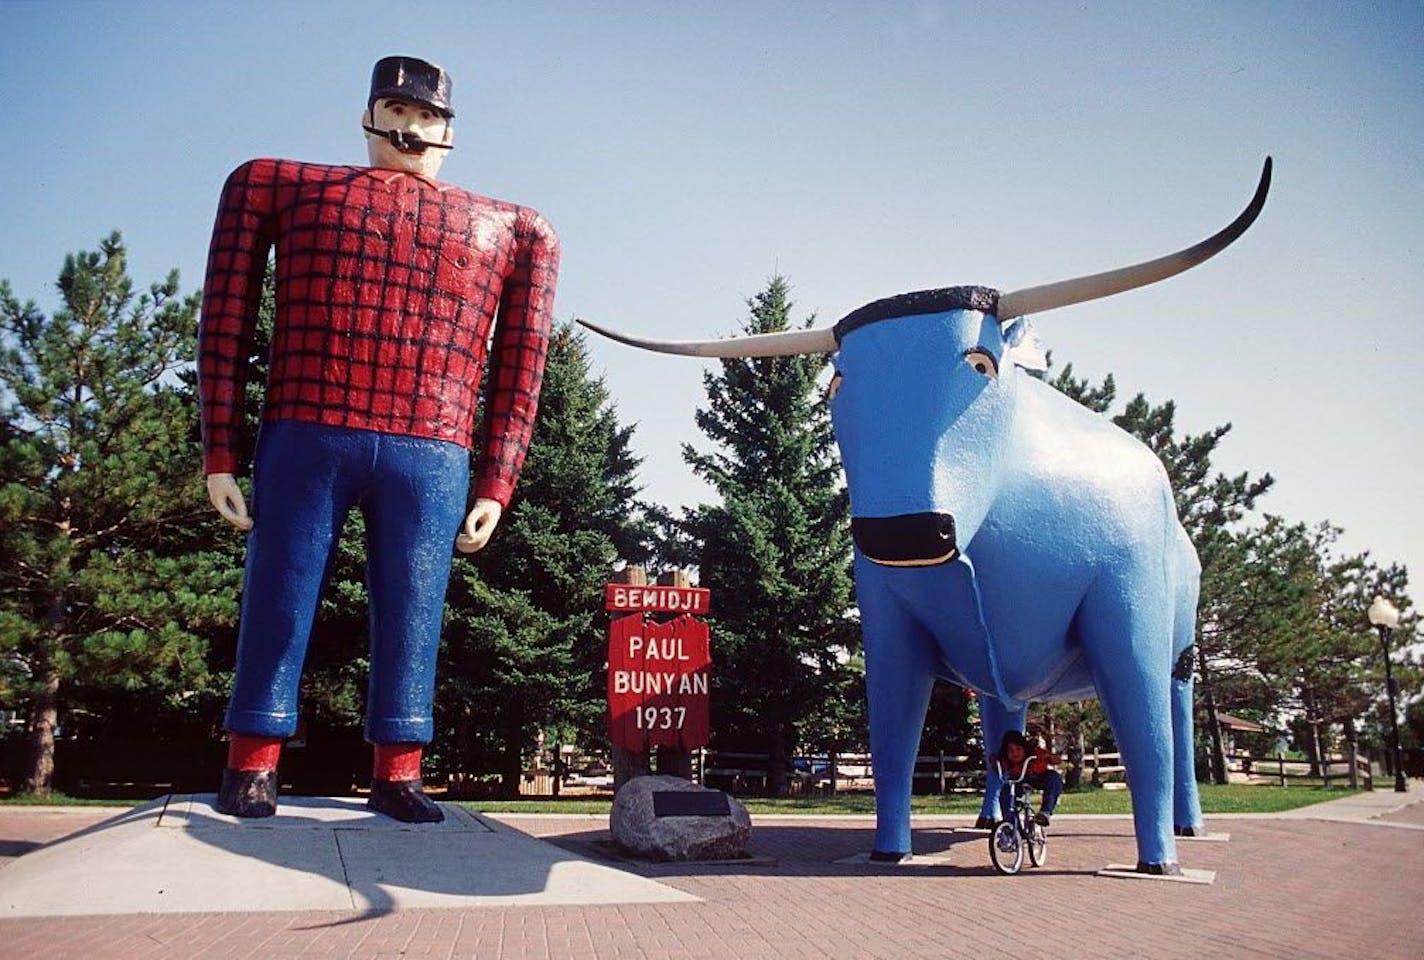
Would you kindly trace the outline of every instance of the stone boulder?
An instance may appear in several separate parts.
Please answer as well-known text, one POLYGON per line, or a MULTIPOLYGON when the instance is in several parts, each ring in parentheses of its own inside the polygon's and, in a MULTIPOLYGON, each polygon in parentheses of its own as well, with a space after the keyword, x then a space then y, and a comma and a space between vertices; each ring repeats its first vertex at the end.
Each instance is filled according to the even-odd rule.
POLYGON ((751 833, 750 818, 744 805, 726 794, 677 777, 652 775, 636 777, 624 784, 615 795, 610 818, 610 827, 614 841, 625 850, 638 856, 657 861, 697 861, 739 859, 745 857, 751 833))

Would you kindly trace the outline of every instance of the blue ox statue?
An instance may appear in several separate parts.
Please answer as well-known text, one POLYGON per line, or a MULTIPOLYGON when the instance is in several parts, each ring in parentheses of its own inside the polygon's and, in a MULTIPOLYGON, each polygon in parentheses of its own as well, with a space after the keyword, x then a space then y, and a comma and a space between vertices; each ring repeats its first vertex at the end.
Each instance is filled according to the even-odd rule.
MULTIPOLYGON (((993 749, 1008 728, 1023 730, 1029 702, 1101 698, 1131 780, 1139 872, 1177 875, 1176 837, 1203 831, 1193 759, 1192 652, 1200 566, 1177 514, 1165 470, 1151 450, 1114 424, 1015 368, 1028 314, 1101 297, 1170 277, 1209 258, 1239 237, 1257 217, 1270 186, 1270 158, 1248 208, 1217 235, 1178 253, 1126 268, 1003 294, 984 287, 954 287, 895 296, 857 309, 831 327, 712 341, 653 342, 587 326, 627 344, 664 352, 707 357, 748 357, 834 351, 831 414, 851 497, 856 589, 863 626, 877 813, 874 860, 899 860, 909 855, 911 778, 932 685, 939 676, 979 692, 985 744, 993 749)), ((1000 785, 992 764, 980 819, 995 819, 1000 785)))

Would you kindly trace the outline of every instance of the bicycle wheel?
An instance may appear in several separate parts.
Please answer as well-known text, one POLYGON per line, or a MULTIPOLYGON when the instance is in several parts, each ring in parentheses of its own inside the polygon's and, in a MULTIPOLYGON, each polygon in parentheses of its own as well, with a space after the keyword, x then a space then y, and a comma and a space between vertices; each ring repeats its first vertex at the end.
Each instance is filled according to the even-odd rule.
POLYGON ((1024 844, 1020 842, 1020 838, 1015 822, 1011 820, 1005 820, 996 825, 989 838, 991 858, 996 869, 1001 873, 1007 875, 1016 874, 1021 868, 1024 857, 1024 844))
POLYGON ((1030 862, 1035 867, 1042 867, 1047 861, 1047 833, 1045 827, 1030 819, 1029 824, 1030 833, 1027 845, 1030 862))

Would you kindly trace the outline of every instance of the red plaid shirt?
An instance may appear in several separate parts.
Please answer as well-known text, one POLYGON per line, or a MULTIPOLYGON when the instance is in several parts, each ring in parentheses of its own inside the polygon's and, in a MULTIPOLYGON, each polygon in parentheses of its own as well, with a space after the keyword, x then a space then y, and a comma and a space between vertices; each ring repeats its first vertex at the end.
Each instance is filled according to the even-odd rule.
POLYGON ((234 444, 242 423, 242 400, 268 250, 277 245, 276 319, 264 416, 445 440, 472 448, 479 384, 496 313, 489 401, 475 470, 476 494, 508 506, 532 433, 548 340, 559 258, 558 240, 551 226, 535 211, 392 170, 264 159, 247 162, 232 173, 224 186, 212 237, 202 306, 199 373, 206 472, 238 472, 234 444))

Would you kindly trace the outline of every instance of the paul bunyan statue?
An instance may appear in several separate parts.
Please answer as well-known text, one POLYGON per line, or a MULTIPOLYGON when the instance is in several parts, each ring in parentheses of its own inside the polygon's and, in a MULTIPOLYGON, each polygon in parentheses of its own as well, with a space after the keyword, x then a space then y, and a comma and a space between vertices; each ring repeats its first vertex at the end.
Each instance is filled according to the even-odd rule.
POLYGON ((348 513, 358 507, 365 519, 371 643, 366 738, 375 746, 370 807, 404 822, 436 822, 444 816, 421 788, 420 753, 433 734, 432 703, 441 618, 454 548, 467 554, 485 547, 512 495, 531 438, 546 353, 559 260, 556 232, 534 209, 477 195, 435 179, 453 140, 450 78, 442 68, 419 59, 393 55, 375 63, 363 120, 370 166, 336 166, 272 159, 244 162, 225 181, 213 230, 202 305, 199 378, 207 493, 220 515, 248 535, 235 679, 224 723, 231 740, 216 807, 238 817, 266 817, 276 812, 279 748, 296 730, 298 685, 326 568, 348 513), (250 512, 235 479, 247 368, 269 250, 276 247, 276 315, 261 431, 252 462, 253 500, 250 512), (479 390, 487 359, 490 385, 480 438, 474 436, 479 390), (475 454, 473 504, 469 500, 472 450, 475 454))

